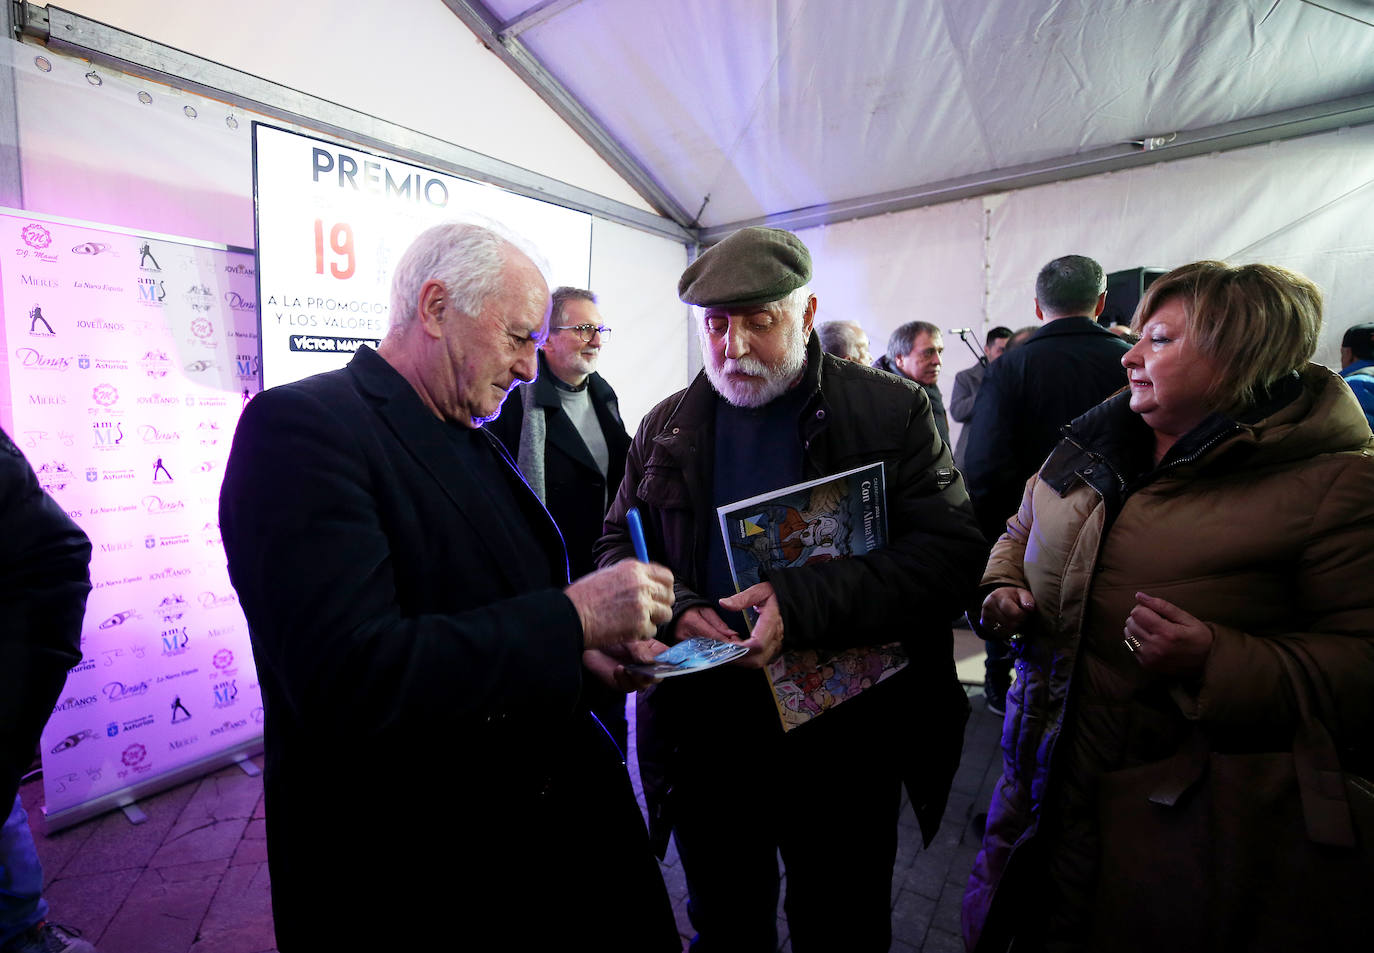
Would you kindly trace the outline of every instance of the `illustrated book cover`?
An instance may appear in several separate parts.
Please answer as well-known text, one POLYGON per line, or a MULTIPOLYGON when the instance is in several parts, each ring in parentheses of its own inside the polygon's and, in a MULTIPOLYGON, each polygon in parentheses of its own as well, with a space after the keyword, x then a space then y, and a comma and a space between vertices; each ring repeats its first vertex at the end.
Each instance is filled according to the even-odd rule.
MULTIPOLYGON (((781 489, 717 508, 730 569, 738 592, 760 582, 765 571, 802 566, 867 554, 887 543, 886 499, 883 463, 879 462, 781 489)), ((904 668, 909 661, 899 642, 887 645, 860 647, 836 652, 809 650, 783 652, 766 667, 784 729, 789 731, 851 698, 904 668)))

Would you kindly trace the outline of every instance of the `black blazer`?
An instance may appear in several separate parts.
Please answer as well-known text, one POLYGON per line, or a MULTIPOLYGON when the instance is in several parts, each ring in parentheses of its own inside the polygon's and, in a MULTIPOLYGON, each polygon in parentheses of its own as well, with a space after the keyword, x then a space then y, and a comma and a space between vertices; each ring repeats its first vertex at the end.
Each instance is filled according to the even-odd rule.
MULTIPOLYGON (((591 550, 603 532, 603 518, 610 501, 614 499, 624 475, 626 457, 631 442, 620 414, 615 390, 597 373, 590 375, 587 385, 608 450, 608 467, 605 479, 571 420, 565 414, 543 352, 539 355, 539 375, 532 385, 536 403, 544 409, 546 424, 545 469, 546 505, 562 533, 568 553, 572 578, 576 579, 596 569, 591 550)), ((517 459, 525 415, 519 389, 508 398, 499 417, 486 427, 502 441, 511 456, 517 459)))
POLYGON ((30 464, 4 431, 0 430, 0 571, 0 806, 9 811, 21 777, 31 764, 39 737, 60 697, 69 669, 82 660, 80 637, 87 597, 91 589, 88 568, 92 546, 84 533, 42 487, 30 464))
POLYGON ((1061 437, 1061 427, 1126 385, 1126 372, 1120 361, 1130 346, 1086 316, 1068 316, 1047 323, 1019 347, 1009 351, 988 366, 975 401, 963 457, 964 475, 977 518, 990 544, 1004 533, 1007 521, 1019 509, 1026 481, 1038 470, 1061 437))
POLYGON ((580 687, 581 625, 566 595, 566 558, 555 526, 507 460, 509 483, 520 513, 486 491, 452 428, 429 412, 411 386, 379 355, 364 346, 346 368, 266 391, 246 406, 234 439, 219 503, 228 568, 249 624, 265 705, 267 839, 279 950, 354 949, 374 941, 395 945, 427 935, 432 915, 469 937, 535 938, 541 922, 516 918, 529 896, 581 903, 557 861, 525 869, 534 852, 578 856, 583 828, 643 843, 643 826, 613 744, 595 736, 574 710, 580 687), (574 825, 564 815, 590 791, 598 804, 574 825))

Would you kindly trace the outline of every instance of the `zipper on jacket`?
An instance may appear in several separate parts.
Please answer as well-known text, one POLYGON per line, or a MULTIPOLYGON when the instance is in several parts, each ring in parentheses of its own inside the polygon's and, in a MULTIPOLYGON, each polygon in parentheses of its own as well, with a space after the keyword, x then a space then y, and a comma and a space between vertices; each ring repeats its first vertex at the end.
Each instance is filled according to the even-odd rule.
POLYGON ((1171 462, 1165 466, 1155 469, 1157 473, 1165 470, 1174 468, 1183 464, 1193 462, 1222 440, 1240 432, 1241 426, 1233 424, 1220 432, 1188 455, 1171 462))
MULTIPOLYGON (((1089 458, 1089 466, 1080 470, 1074 470, 1078 475, 1082 476, 1091 474, 1093 468, 1099 465, 1105 466, 1117 482, 1119 488, 1123 490, 1126 486, 1126 481, 1113 464, 1103 455, 1079 443, 1072 435, 1067 425, 1065 426, 1063 439, 1069 443, 1089 458)), ((1084 480, 1088 484, 1091 488, 1091 481, 1084 480)))

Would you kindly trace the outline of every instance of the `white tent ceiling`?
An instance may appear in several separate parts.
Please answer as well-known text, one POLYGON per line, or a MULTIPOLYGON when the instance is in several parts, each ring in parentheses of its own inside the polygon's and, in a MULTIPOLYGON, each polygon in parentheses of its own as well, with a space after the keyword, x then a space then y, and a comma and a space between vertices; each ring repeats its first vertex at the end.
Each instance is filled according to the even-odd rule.
POLYGON ((799 227, 1374 120, 1374 3, 1369 0, 927 0, 597 0, 443 0, 557 108, 574 114, 584 133, 665 214, 702 229, 707 241, 733 225, 763 218, 799 227))

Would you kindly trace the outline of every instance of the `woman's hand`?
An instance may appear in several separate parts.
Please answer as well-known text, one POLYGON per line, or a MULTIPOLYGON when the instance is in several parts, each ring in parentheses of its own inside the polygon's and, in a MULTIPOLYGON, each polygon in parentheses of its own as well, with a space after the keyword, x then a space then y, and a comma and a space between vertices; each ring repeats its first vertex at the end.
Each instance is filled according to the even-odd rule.
POLYGON ((982 605, 979 627, 984 638, 1004 641, 1018 633, 1027 617, 1035 610, 1036 604, 1030 591, 1016 587, 1007 586, 996 589, 987 596, 982 605))
POLYGON ((1136 592, 1137 605, 1128 616, 1124 630, 1125 642, 1143 668, 1148 671, 1177 676, 1195 675, 1201 672, 1211 647, 1214 635, 1209 625, 1169 602, 1142 592, 1136 592))

